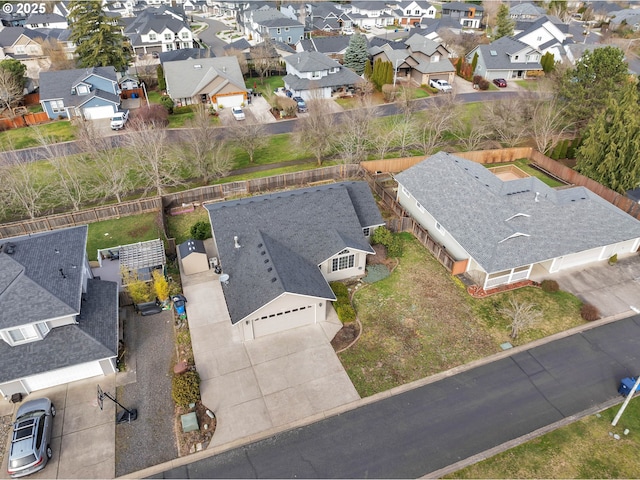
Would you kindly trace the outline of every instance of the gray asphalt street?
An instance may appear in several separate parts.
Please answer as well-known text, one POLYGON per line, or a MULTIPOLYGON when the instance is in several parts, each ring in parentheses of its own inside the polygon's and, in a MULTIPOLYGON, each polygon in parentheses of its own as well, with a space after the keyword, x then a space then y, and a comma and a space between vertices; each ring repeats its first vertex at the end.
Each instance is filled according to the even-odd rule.
POLYGON ((413 478, 425 475, 558 421, 617 398, 617 386, 621 378, 640 373, 640 315, 555 341, 416 389, 368 405, 305 427, 300 428, 166 472, 158 478, 413 478))

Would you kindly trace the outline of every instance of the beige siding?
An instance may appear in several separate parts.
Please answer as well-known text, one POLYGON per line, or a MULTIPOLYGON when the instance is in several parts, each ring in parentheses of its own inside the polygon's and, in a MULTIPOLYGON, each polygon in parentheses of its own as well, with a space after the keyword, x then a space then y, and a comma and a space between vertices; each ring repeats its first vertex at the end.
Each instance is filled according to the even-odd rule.
POLYGON ((350 268, 339 270, 333 272, 331 271, 333 259, 344 255, 336 255, 320 265, 320 268, 323 275, 328 282, 347 279, 364 275, 365 271, 366 260, 367 254, 360 251, 347 249, 349 253, 354 255, 354 266, 350 268))

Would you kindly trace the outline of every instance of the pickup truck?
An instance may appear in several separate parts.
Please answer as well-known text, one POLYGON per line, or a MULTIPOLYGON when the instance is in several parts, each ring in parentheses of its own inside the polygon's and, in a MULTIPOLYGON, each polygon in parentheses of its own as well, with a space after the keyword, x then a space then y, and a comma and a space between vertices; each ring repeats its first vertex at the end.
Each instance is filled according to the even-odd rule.
POLYGON ((129 110, 119 111, 115 113, 111 119, 110 125, 112 130, 119 130, 123 128, 128 120, 129 110))
POLYGON ((452 91, 452 87, 447 81, 438 79, 432 79, 434 80, 430 80, 430 86, 437 89, 438 90, 445 93, 449 93, 452 91))

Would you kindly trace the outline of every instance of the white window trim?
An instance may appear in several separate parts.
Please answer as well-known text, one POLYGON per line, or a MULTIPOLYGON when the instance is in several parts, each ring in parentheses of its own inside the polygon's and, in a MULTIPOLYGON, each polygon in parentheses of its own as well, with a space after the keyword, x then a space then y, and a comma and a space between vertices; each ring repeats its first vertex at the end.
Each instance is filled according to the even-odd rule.
POLYGON ((344 250, 331 260, 330 272, 334 272, 344 270, 355 267, 355 254, 349 252, 349 250, 344 250))

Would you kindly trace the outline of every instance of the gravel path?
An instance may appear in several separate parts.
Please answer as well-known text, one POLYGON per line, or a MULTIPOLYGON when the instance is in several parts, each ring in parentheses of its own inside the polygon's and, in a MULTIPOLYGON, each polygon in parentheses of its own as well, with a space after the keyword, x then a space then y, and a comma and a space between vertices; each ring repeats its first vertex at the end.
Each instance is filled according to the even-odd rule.
POLYGON ((175 352, 173 321, 173 315, 171 311, 145 317, 135 315, 128 307, 124 330, 125 347, 136 359, 127 360, 127 369, 135 370, 135 382, 118 387, 118 401, 129 409, 136 408, 138 412, 137 421, 116 425, 116 476, 124 475, 141 469, 177 458, 178 454, 174 430, 174 406, 171 396, 171 375, 175 352))

